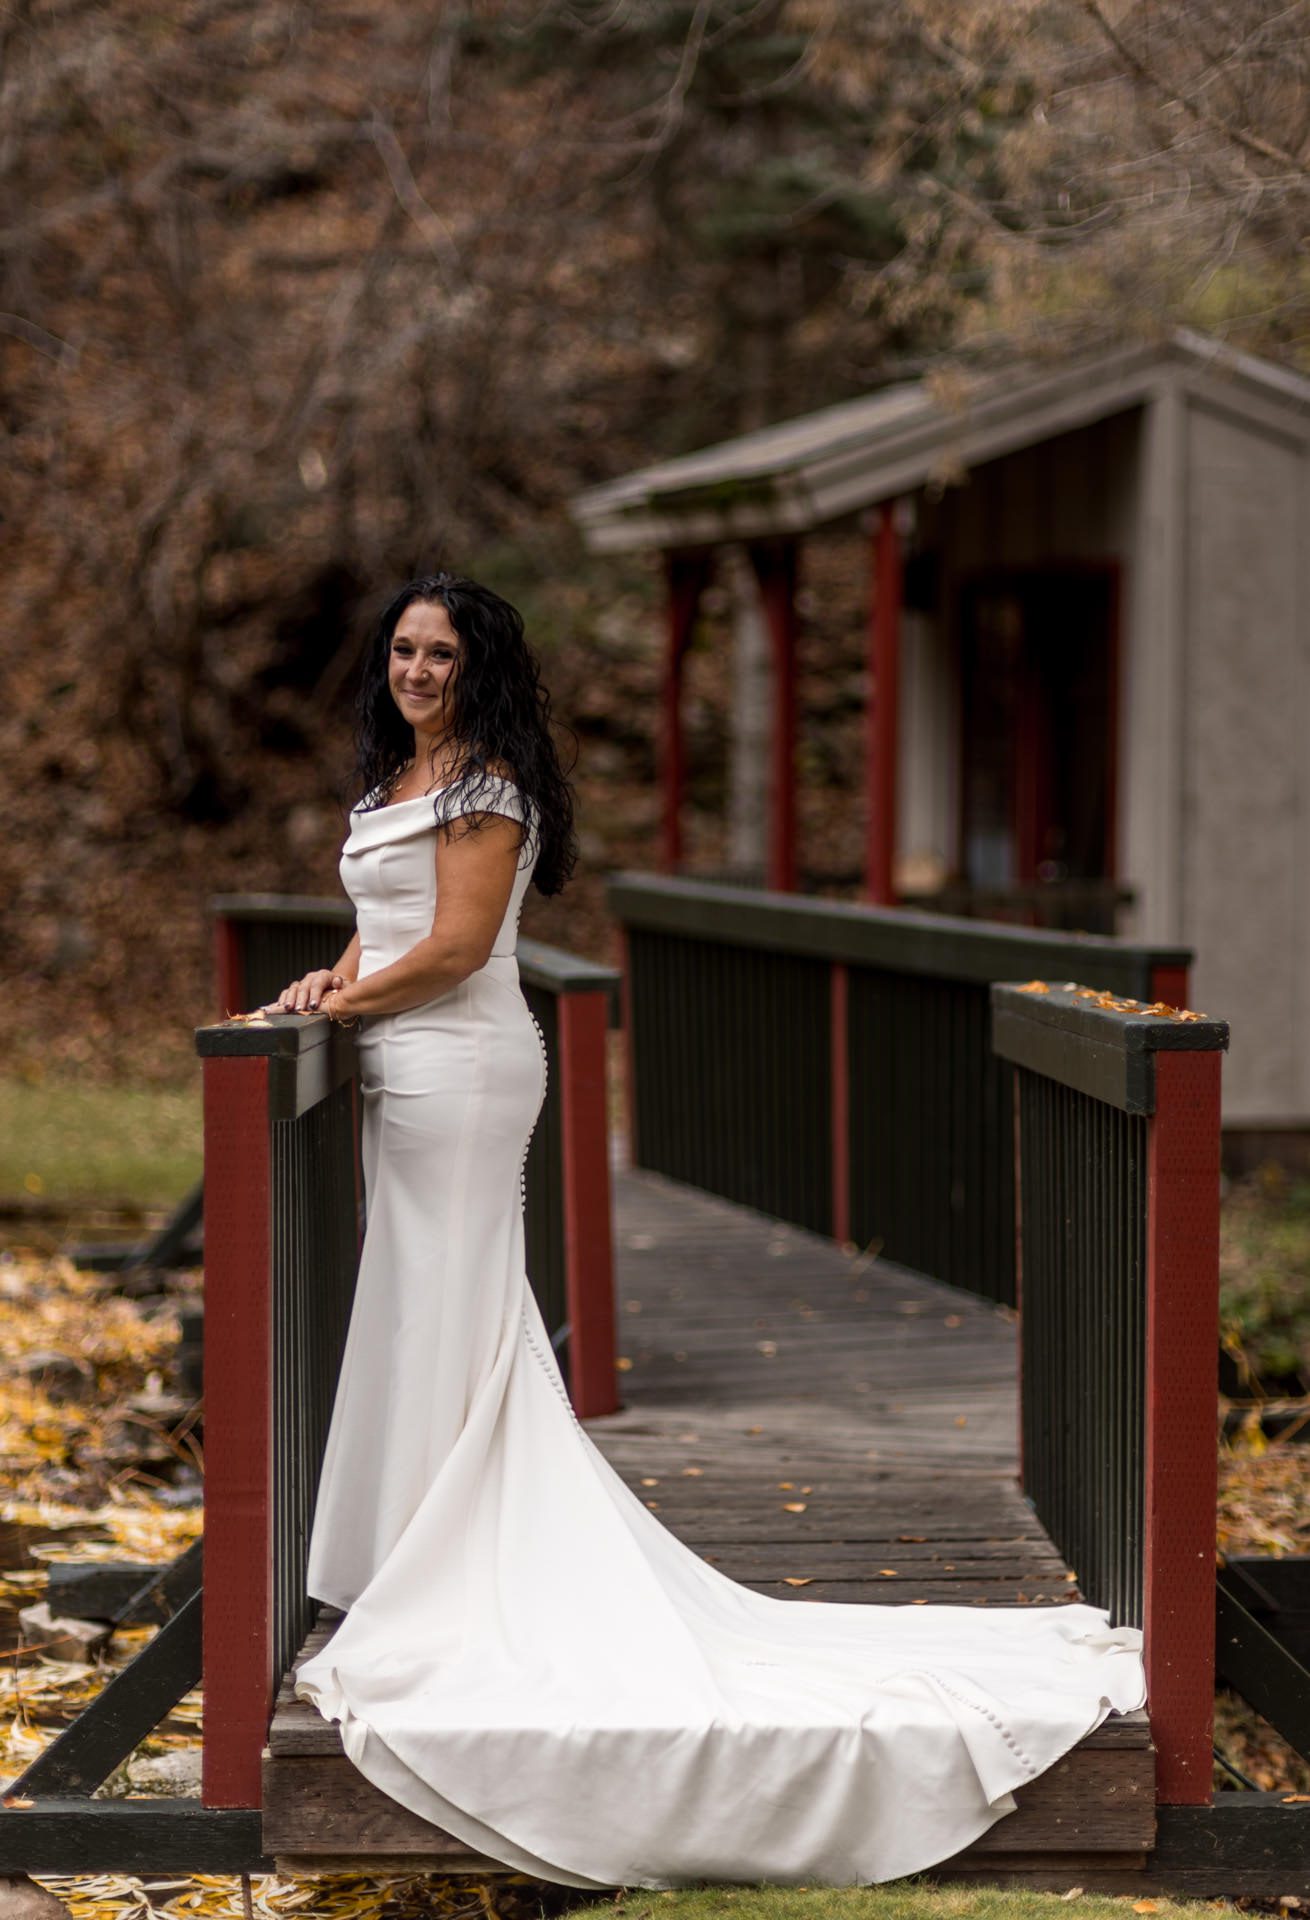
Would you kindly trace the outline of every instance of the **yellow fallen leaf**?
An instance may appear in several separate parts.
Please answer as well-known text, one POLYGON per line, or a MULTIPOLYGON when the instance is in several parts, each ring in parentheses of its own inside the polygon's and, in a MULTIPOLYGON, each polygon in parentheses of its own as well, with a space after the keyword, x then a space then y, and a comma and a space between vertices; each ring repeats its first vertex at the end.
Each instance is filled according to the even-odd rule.
POLYGON ((703 1474, 703 1470, 700 1466, 692 1465, 688 1465, 681 1470, 684 1477, 701 1477, 703 1474))
POLYGON ((1151 1913, 1158 1910, 1158 1902, 1151 1899, 1144 1899, 1133 1903, 1133 1911, 1139 1913, 1151 1913))
POLYGON ((793 1587, 800 1587, 812 1583, 812 1577, 784 1577, 783 1583, 793 1587))
POLYGON ((885 1568, 879 1569, 880 1575, 888 1577, 899 1577, 898 1570, 885 1568))
POLYGON ((646 1487, 652 1487, 659 1484, 658 1477, 642 1477, 640 1484, 646 1487))
POLYGON ((615 1366, 616 1370, 623 1371, 631 1370, 633 1363, 632 1358, 625 1356, 618 1356, 615 1360, 615 1366))
POLYGON ((780 1490, 792 1490, 795 1484, 789 1480, 777 1483, 780 1490))
POLYGON ((791 1503, 784 1503, 783 1510, 794 1513, 800 1513, 806 1510, 807 1502, 793 1502, 791 1503))
POLYGON ((959 1428, 967 1424, 967 1416, 963 1415, 955 1416, 954 1424, 959 1428))

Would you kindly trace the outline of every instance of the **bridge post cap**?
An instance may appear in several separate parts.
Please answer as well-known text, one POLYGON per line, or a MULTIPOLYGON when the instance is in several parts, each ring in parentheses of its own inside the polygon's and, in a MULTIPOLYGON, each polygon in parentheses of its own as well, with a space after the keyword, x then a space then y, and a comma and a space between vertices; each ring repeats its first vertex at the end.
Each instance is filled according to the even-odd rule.
POLYGON ((299 1059, 331 1041, 333 1024, 324 1013, 316 1012, 308 1014, 277 1014, 237 1017, 197 1027, 194 1031, 196 1050, 201 1057, 265 1057, 285 1059, 299 1059))
POLYGON ((1021 981, 991 981, 989 991, 993 1017, 1000 1013, 1114 1043, 1127 1052, 1206 1051, 1229 1048, 1229 1022, 1192 1009, 1178 1008, 1164 1001, 1146 1002, 1080 982, 1021 981))

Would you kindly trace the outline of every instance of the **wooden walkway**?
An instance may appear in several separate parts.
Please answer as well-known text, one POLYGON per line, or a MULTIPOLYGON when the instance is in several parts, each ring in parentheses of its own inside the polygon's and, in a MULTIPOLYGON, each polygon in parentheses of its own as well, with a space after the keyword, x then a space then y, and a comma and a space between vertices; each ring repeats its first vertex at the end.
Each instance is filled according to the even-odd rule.
POLYGON ((1016 1319, 1009 1311, 884 1263, 846 1254, 832 1242, 647 1173, 620 1171, 615 1175, 617 1292, 624 1411, 588 1422, 588 1431, 626 1481, 676 1534, 728 1574, 761 1591, 799 1600, 1043 1604, 1081 1598, 1075 1581, 1017 1487, 1016 1319))

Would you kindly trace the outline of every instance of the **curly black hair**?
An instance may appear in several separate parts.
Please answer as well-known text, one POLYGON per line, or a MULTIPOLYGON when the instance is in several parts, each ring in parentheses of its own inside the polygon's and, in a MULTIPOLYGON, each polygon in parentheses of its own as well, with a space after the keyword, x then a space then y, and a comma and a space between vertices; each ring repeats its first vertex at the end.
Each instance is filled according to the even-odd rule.
MULTIPOLYGON (((540 678, 540 661, 526 641, 522 616, 507 600, 469 577, 444 571, 411 579, 385 605, 367 649, 356 701, 356 779, 364 807, 381 806, 415 749, 414 730, 397 709, 388 685, 388 663, 394 630, 406 608, 416 600, 443 605, 462 646, 450 679, 453 736, 462 754, 449 782, 480 794, 492 774, 488 762, 502 764, 521 793, 533 803, 520 834, 520 848, 535 826, 537 854, 532 883, 543 895, 559 894, 572 874, 577 857, 572 788, 561 765, 553 737, 550 697, 540 678)), ((440 795, 433 795, 438 821, 443 818, 440 795)))

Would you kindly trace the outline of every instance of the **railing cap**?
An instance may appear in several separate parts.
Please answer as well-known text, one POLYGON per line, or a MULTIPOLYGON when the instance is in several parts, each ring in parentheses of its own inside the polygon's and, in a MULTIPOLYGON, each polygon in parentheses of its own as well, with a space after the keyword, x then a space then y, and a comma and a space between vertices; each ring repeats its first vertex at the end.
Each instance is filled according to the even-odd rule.
POLYGON ((272 922, 299 921, 323 919, 353 925, 355 910, 351 901, 342 898, 276 894, 221 894, 212 896, 208 902, 210 914, 216 918, 230 918, 272 922))
POLYGON ((196 1051, 202 1057, 262 1057, 298 1059, 331 1041, 333 1023, 323 1013, 303 1014, 272 1014, 258 1020, 227 1020, 195 1028, 196 1051))
POLYGON ((1150 1114, 1156 1112, 1156 1056, 1163 1052, 1222 1052, 1229 1044, 1228 1023, 1185 1009, 1175 1009, 1162 1002, 1143 1003, 1075 983, 994 981, 990 987, 992 1049, 998 1057, 1127 1113, 1150 1114))
POLYGON ((516 949, 521 979, 527 984, 543 987, 558 993, 572 993, 588 991, 617 991, 622 979, 620 969, 592 961, 549 944, 520 936, 516 949))
POLYGON ((1042 1025, 1115 1043, 1125 1051, 1204 1051, 1228 1048, 1229 1028, 1226 1021, 1162 1002, 1145 1003, 1076 982, 1061 983, 993 981, 989 987, 993 1012, 1000 1009, 1042 1025))
POLYGON ((327 1097, 357 1071, 357 1058, 350 1030, 330 1021, 325 1014, 272 1014, 257 1020, 229 1020, 195 1029, 197 1054, 206 1059, 267 1060, 269 1120, 293 1120, 327 1097))
POLYGON ((1079 971, 1100 973, 1106 986, 1148 976, 1157 966, 1187 966, 1193 950, 1183 946, 1128 942, 1116 936, 1031 928, 918 909, 833 900, 642 871, 619 870, 606 877, 607 906, 623 925, 904 971, 989 982, 1024 968, 1035 972, 1044 965, 1069 971, 1072 949, 1079 954, 1079 971))

